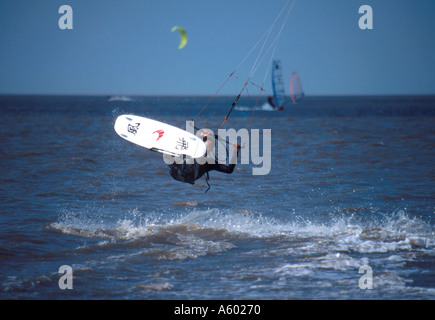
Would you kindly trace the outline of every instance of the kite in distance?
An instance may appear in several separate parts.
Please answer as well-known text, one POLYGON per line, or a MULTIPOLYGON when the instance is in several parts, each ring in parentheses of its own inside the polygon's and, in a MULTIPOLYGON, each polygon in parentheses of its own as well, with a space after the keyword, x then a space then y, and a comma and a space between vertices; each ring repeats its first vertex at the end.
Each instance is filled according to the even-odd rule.
POLYGON ((174 26, 171 31, 174 32, 176 30, 178 30, 180 35, 180 43, 178 47, 180 50, 186 45, 187 41, 187 35, 185 29, 179 26, 174 26))

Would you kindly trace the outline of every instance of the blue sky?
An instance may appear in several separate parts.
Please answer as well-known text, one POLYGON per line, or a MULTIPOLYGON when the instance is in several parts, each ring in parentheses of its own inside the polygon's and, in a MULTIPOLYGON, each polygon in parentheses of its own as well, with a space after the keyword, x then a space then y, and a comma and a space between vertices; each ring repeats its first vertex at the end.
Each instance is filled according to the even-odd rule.
MULTIPOLYGON (((130 0, 126 1, 68 0, 9 0, 0 2, 0 94, 213 94, 273 22, 287 0, 130 0), (61 30, 58 26, 59 6, 69 4, 73 10, 73 30, 61 30), (188 43, 182 50, 178 50, 179 36, 170 29, 176 25, 184 27, 188 34, 188 43)), ((287 88, 291 72, 298 70, 305 92, 312 95, 353 94, 435 94, 435 0, 297 0, 282 33, 274 56, 282 61, 287 88), (366 4, 373 8, 373 30, 362 30, 358 27, 359 7, 366 4)), ((237 71, 240 80, 231 79, 220 93, 224 94, 238 94, 256 57, 255 52, 237 71)), ((265 77, 268 61, 267 57, 251 80, 260 84, 265 77)), ((271 92, 270 71, 265 84, 266 91, 271 92)))

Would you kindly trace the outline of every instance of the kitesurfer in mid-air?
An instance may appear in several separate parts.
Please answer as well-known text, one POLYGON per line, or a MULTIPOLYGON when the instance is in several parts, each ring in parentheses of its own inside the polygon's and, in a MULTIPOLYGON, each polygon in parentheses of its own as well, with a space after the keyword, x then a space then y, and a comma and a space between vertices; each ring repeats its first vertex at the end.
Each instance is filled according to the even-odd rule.
POLYGON ((208 172, 213 170, 229 174, 233 173, 236 163, 236 159, 240 150, 240 145, 236 143, 231 144, 234 150, 232 158, 228 165, 224 164, 220 164, 214 156, 212 151, 214 146, 214 142, 207 138, 211 132, 207 130, 203 130, 201 135, 206 145, 207 149, 205 157, 208 160, 203 164, 198 163, 196 159, 193 159, 193 164, 186 163, 186 159, 184 157, 181 164, 176 162, 169 165, 170 170, 169 172, 172 177, 176 180, 192 184, 198 179, 202 177, 205 173, 206 177, 206 181, 209 187, 206 192, 209 190, 210 186, 208 182, 209 176, 208 172))

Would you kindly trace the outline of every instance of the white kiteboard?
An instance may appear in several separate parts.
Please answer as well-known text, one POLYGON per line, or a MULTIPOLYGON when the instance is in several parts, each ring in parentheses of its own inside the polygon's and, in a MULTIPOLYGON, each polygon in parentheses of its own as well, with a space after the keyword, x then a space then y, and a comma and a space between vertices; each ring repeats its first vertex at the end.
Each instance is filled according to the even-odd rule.
POLYGON ((204 156, 206 152, 206 146, 204 142, 193 134, 181 129, 158 121, 143 117, 134 115, 121 115, 116 119, 114 127, 117 134, 128 141, 151 150, 174 156, 185 155, 195 158, 204 156))

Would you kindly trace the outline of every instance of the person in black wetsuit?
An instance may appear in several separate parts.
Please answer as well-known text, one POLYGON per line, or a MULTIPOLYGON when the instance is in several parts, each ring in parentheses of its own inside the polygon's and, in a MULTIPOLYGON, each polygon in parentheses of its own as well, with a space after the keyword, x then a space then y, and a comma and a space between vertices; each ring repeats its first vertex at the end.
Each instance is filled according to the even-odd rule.
MULTIPOLYGON (((186 163, 185 155, 182 163, 174 163, 169 165, 169 172, 172 177, 176 180, 187 183, 194 184, 195 181, 200 178, 205 174, 208 187, 207 191, 211 188, 208 182, 209 176, 208 172, 214 170, 225 173, 230 174, 234 171, 237 156, 240 150, 240 145, 233 142, 232 146, 235 151, 229 165, 224 164, 220 164, 214 159, 216 161, 207 161, 203 164, 198 163, 195 158, 192 164, 186 163)), ((202 134, 204 142, 205 142, 207 149, 206 157, 210 157, 212 152, 211 151, 213 148, 213 142, 206 138, 211 133, 205 129, 202 134)))
POLYGON ((275 101, 273 96, 269 95, 267 99, 270 106, 275 110, 282 110, 285 108, 282 106, 276 106, 275 101))

